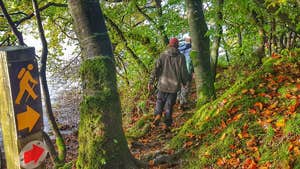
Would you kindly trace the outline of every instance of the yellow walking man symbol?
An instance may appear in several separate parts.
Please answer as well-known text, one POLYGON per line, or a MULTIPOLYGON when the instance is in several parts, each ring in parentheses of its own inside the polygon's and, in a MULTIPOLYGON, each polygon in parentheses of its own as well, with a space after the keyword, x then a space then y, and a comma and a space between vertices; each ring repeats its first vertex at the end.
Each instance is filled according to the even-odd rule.
POLYGON ((27 66, 27 70, 24 68, 22 68, 18 74, 18 79, 20 79, 19 90, 18 95, 15 101, 17 103, 15 104, 20 104, 20 102, 23 97, 25 93, 26 90, 28 94, 28 95, 26 99, 27 102, 28 97, 31 96, 34 100, 38 97, 34 91, 33 89, 38 82, 38 81, 34 79, 30 73, 31 70, 33 70, 33 66, 32 64, 28 64, 27 66), (30 81, 33 85, 31 87, 30 83, 30 81))

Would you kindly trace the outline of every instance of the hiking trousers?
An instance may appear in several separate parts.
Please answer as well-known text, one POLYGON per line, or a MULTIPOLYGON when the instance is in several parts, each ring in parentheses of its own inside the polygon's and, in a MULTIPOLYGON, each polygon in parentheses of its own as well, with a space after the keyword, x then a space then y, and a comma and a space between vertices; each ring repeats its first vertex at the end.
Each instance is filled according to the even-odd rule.
POLYGON ((171 126, 172 122, 172 119, 173 105, 176 103, 177 93, 168 93, 160 91, 158 91, 156 105, 154 113, 156 115, 162 115, 162 114, 164 107, 166 112, 164 121, 165 123, 168 127, 171 126))

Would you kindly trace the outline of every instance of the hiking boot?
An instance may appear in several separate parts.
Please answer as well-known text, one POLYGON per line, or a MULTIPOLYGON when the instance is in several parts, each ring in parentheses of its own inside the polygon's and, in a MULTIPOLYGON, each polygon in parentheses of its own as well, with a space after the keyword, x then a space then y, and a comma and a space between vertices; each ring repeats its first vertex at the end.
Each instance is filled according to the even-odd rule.
POLYGON ((154 126, 158 126, 161 118, 161 115, 159 114, 157 115, 156 115, 154 120, 153 123, 154 126))

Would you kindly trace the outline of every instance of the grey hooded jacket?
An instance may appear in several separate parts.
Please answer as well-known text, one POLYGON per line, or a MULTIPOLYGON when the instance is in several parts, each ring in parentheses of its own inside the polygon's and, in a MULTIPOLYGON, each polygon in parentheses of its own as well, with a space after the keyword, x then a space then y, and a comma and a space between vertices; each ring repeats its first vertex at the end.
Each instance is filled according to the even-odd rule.
POLYGON ((155 67, 150 77, 150 82, 148 83, 153 84, 155 80, 158 80, 158 89, 163 92, 170 93, 176 93, 180 88, 182 83, 184 86, 188 80, 189 77, 186 65, 185 56, 182 54, 180 52, 177 48, 172 47, 168 47, 165 51, 161 53, 159 59, 155 62, 155 67))

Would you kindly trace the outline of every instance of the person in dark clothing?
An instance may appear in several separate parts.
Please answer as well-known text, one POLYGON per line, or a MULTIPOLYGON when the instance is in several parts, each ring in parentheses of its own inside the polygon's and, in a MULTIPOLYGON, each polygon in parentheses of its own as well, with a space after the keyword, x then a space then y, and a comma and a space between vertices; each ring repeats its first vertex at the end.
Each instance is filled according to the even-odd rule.
POLYGON ((153 124, 158 127, 162 115, 163 109, 164 107, 166 112, 164 123, 165 123, 164 128, 166 132, 170 131, 170 127, 172 124, 172 117, 173 105, 176 103, 177 93, 181 86, 181 84, 185 85, 189 79, 188 78, 188 73, 186 65, 185 56, 178 51, 179 41, 175 38, 171 38, 168 46, 166 50, 160 54, 159 59, 155 62, 155 67, 150 77, 148 88, 149 92, 152 89, 154 81, 157 80, 158 82, 158 91, 156 105, 154 113, 155 117, 153 124))

